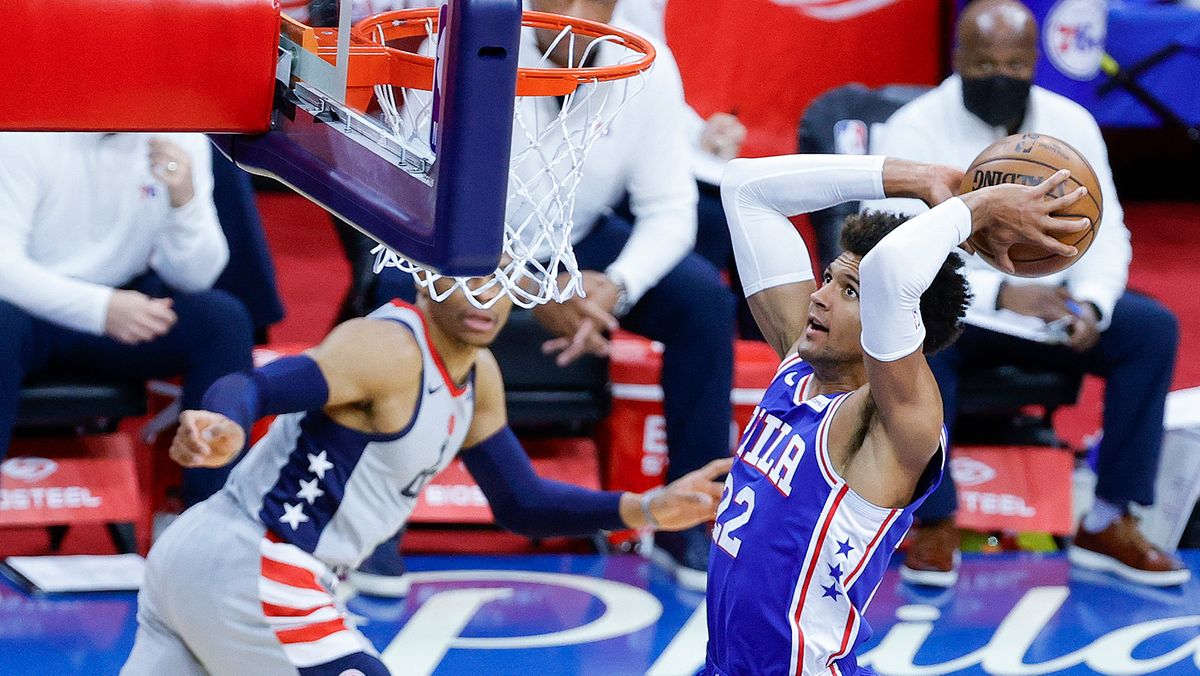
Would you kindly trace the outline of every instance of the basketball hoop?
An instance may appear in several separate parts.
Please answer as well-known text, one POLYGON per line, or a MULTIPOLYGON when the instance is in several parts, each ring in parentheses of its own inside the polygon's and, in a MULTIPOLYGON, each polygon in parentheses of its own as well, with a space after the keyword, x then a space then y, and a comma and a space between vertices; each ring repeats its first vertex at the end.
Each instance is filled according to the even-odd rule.
MULTIPOLYGON (((460 288, 478 308, 490 307, 499 297, 496 287, 523 308, 583 295, 582 278, 571 246, 575 192, 589 151, 628 100, 644 87, 644 77, 656 54, 648 40, 609 25, 571 17, 528 11, 523 13, 524 32, 536 29, 558 33, 548 48, 537 57, 524 56, 536 65, 518 69, 502 256, 494 275, 484 284, 472 287, 466 277, 447 277, 455 283, 439 290, 433 284, 444 276, 380 244, 374 248, 376 273, 389 266, 409 272, 438 302, 460 288), (568 48, 568 68, 548 66, 550 53, 564 43, 568 48)), ((353 42, 386 52, 386 67, 380 65, 367 93, 352 76, 346 99, 365 112, 377 102, 385 129, 396 141, 422 157, 436 156, 430 144, 435 82, 435 61, 429 54, 437 51, 438 8, 385 12, 360 21, 354 28, 353 42), (393 46, 398 40, 423 41, 416 51, 393 46)), ((521 42, 535 45, 530 35, 521 42)))

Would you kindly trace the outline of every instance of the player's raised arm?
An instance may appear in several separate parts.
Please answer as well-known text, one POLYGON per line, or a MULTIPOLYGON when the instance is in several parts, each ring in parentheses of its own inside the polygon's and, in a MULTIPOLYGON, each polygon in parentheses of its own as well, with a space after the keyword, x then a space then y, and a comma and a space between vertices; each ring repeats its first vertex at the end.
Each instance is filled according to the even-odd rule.
POLYGON ((735 159, 728 164, 721 188, 723 204, 728 218, 737 269, 755 319, 767 340, 781 357, 790 352, 803 331, 807 320, 809 297, 816 288, 809 252, 803 239, 787 217, 830 207, 843 202, 885 197, 881 174, 884 158, 871 156, 793 155, 753 159, 735 159))
MULTIPOLYGON (((870 397, 888 444, 900 462, 922 468, 936 450, 941 429, 942 409, 939 389, 926 360, 927 336, 924 317, 938 308, 922 308, 922 297, 940 272, 946 270, 948 255, 976 231, 982 234, 990 249, 1007 261, 1006 251, 1013 243, 1032 242, 1063 255, 1074 255, 1075 251, 1046 234, 1079 229, 1080 221, 1055 219, 1049 214, 1082 197, 1082 188, 1059 198, 1047 198, 1068 176, 1064 171, 1038 186, 999 185, 948 200, 896 227, 863 257, 859 265, 861 334, 870 397)), ((890 194, 930 192, 926 200, 936 202, 943 189, 922 175, 924 166, 888 158, 884 168, 884 182, 890 194)), ((938 346, 947 342, 947 335, 935 339, 938 346)))
MULTIPOLYGON (((418 345, 410 332, 397 322, 364 318, 351 320, 335 328, 323 342, 305 354, 283 357, 257 369, 229 374, 215 381, 206 392, 199 410, 184 411, 169 454, 179 463, 191 467, 220 467, 230 462, 242 451, 254 423, 264 416, 325 409, 349 408, 384 399, 392 400, 388 412, 407 411, 409 415, 415 406, 420 379, 402 377, 405 373, 421 369, 422 359, 418 345)), ((409 419, 389 420, 363 413, 360 420, 348 421, 350 427, 364 427, 364 431, 387 432, 402 429, 409 419)))

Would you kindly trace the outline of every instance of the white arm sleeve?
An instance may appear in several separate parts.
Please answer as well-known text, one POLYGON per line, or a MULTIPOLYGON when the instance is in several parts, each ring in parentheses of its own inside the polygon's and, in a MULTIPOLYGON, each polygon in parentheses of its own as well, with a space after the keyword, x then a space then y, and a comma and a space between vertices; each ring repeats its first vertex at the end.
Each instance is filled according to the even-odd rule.
POLYGON ((861 342, 865 352, 875 359, 883 362, 894 361, 921 349, 926 333, 920 311, 920 299, 951 252, 972 234, 971 210, 959 199, 953 198, 938 206, 905 222, 883 238, 862 260, 859 267, 860 291, 861 342))
POLYGON ((728 163, 721 187, 723 204, 728 220, 737 269, 747 297, 770 287, 814 279, 808 248, 788 217, 830 207, 846 201, 884 198, 882 170, 885 157, 878 156, 819 155, 793 155, 755 159, 736 159, 728 163))

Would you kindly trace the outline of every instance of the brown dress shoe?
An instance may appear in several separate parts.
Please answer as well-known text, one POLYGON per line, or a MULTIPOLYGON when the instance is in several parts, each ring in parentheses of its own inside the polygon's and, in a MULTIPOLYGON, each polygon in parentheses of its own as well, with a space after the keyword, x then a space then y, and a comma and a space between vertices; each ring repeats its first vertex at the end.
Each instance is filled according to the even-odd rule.
POLYGON ((913 531, 913 538, 900 571, 901 579, 911 584, 948 588, 956 584, 961 556, 959 548, 960 542, 960 535, 952 517, 922 527, 913 531))
POLYGON ((1133 582, 1151 586, 1172 586, 1184 584, 1190 579, 1190 571, 1176 558, 1147 541, 1140 529, 1137 519, 1127 513, 1099 532, 1090 533, 1080 528, 1068 553, 1068 558, 1072 564, 1091 570, 1109 572, 1133 582))

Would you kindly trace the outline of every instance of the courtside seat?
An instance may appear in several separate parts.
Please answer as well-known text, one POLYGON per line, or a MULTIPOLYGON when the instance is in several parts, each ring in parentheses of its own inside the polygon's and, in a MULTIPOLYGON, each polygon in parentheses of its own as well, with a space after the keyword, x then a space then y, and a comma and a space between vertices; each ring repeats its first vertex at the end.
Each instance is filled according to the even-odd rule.
POLYGON ((552 337, 538 324, 531 311, 514 307, 507 325, 491 347, 504 376, 509 422, 516 429, 532 429, 549 428, 557 431, 586 432, 607 415, 610 407, 608 361, 590 355, 581 358, 566 368, 556 366, 554 357, 542 354, 541 345, 552 337))
MULTIPOLYGON (((47 372, 33 377, 24 383, 19 395, 18 412, 14 432, 30 432, 37 435, 113 433, 123 417, 144 415, 147 411, 146 383, 142 380, 122 380, 57 372, 47 372)), ((113 522, 105 525, 117 552, 128 553, 137 551, 136 531, 132 522, 113 522)), ((69 529, 67 525, 48 526, 51 551, 58 551, 69 529)))
POLYGON ((87 432, 110 431, 122 417, 145 415, 147 408, 145 382, 140 380, 117 380, 60 373, 48 373, 36 376, 25 383, 20 392, 17 425, 22 428, 35 427, 83 428, 87 432))
POLYGON ((1009 365, 968 369, 961 374, 959 386, 959 413, 955 428, 956 442, 965 445, 1006 445, 1061 446, 1060 441, 1053 427, 1053 415, 1058 408, 1076 403, 1081 387, 1082 373, 1064 371, 1031 370, 1009 365), (1030 408, 1039 409, 1035 415, 1030 408))
MULTIPOLYGON (((955 427, 956 443, 980 445, 1021 445, 1060 446, 1052 425, 1052 415, 1058 407, 1076 403, 1081 385, 1081 374, 1067 371, 1031 370, 1010 366, 969 369, 960 375, 959 414, 955 427), (1029 406, 1039 408, 1041 415, 1030 415, 1029 406)), ((799 129, 798 147, 801 153, 869 152, 872 126, 883 122, 902 106, 928 90, 925 86, 894 85, 873 89, 860 84, 848 84, 831 90, 814 99, 804 113, 799 129)), ((837 255, 842 220, 859 210, 859 203, 852 202, 809 214, 824 266, 837 255)))

